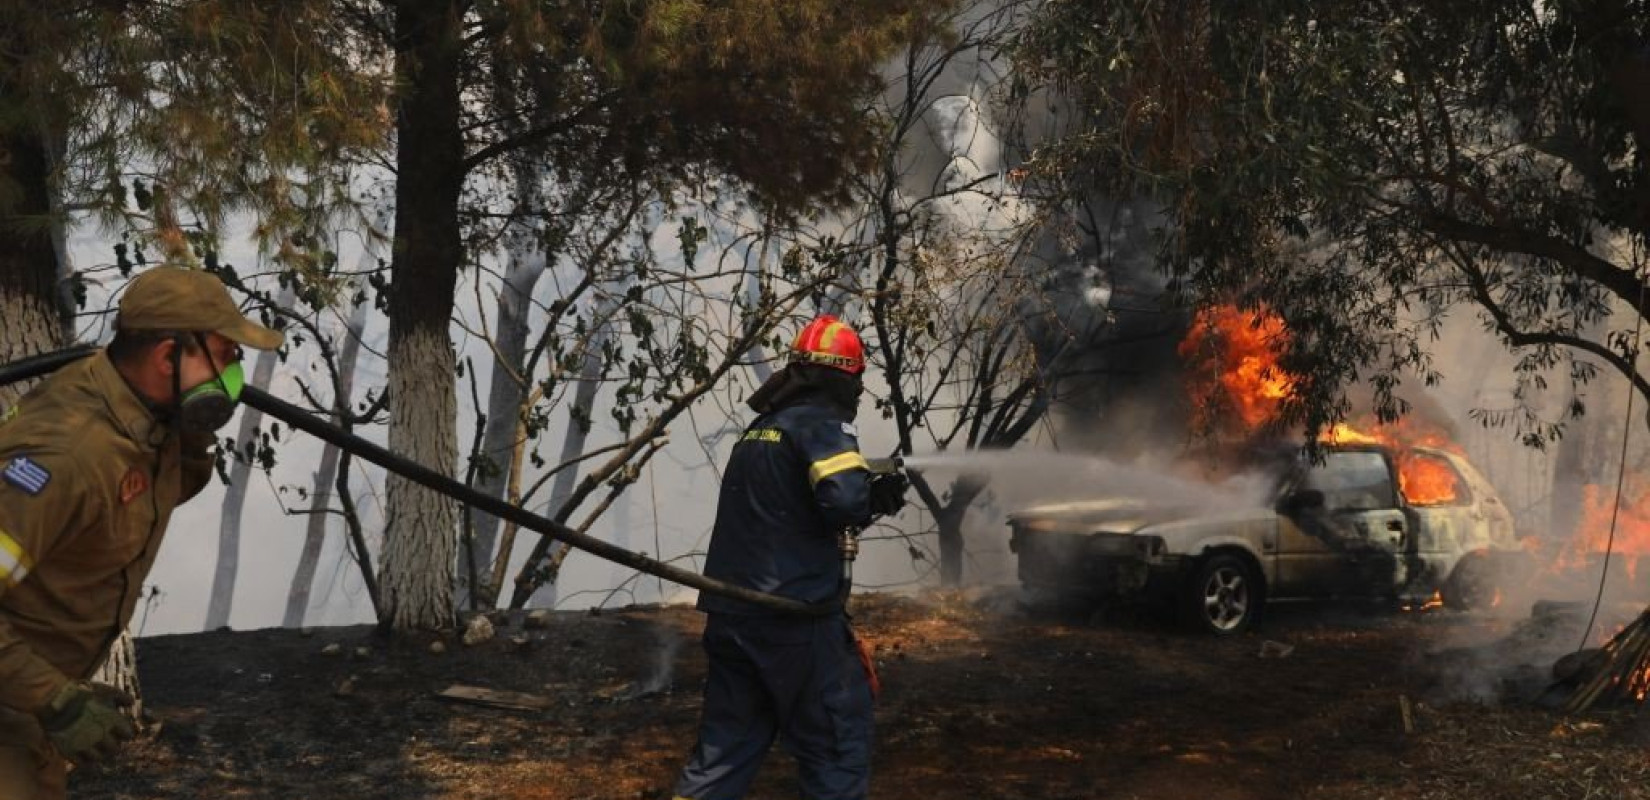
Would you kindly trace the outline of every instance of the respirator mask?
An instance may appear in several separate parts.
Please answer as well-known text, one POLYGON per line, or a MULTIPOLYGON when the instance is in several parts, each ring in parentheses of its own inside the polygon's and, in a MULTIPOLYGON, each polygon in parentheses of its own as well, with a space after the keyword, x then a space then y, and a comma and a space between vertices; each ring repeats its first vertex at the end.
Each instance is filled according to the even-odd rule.
POLYGON ((223 427, 233 416, 245 384, 244 371, 239 359, 220 370, 204 339, 198 333, 193 336, 212 368, 214 377, 187 390, 181 389, 181 361, 186 341, 181 337, 175 340, 176 346, 173 352, 173 379, 176 398, 176 422, 182 430, 199 433, 212 433, 223 427))

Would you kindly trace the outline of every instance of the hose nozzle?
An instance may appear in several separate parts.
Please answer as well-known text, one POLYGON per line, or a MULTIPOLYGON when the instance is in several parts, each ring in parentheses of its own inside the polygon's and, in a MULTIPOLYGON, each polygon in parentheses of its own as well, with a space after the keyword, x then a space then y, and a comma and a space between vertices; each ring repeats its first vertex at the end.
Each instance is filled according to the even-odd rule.
POLYGON ((904 470, 904 461, 899 455, 885 458, 870 458, 866 460, 869 471, 879 475, 892 474, 904 470))

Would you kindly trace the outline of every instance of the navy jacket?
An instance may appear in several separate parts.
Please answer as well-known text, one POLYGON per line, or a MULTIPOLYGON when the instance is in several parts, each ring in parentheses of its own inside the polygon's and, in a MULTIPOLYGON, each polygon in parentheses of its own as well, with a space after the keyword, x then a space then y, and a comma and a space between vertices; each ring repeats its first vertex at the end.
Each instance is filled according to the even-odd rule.
MULTIPOLYGON (((858 450, 857 435, 845 411, 819 397, 810 397, 755 419, 734 447, 722 481, 715 524, 704 570, 707 577, 809 603, 834 601, 839 590, 842 564, 836 538, 845 527, 870 524, 869 468, 858 450)), ((710 613, 771 614, 776 612, 736 600, 701 592, 697 607, 710 613)))

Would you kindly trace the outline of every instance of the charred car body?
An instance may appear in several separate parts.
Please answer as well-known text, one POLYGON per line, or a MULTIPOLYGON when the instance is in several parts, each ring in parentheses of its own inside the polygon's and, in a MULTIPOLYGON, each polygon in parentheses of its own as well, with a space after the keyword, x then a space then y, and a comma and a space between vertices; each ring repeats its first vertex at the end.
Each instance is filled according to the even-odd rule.
POLYGON ((1091 601, 1130 599, 1172 603, 1191 626, 1215 634, 1237 633, 1253 625, 1266 601, 1291 598, 1380 597, 1414 601, 1441 594, 1450 605, 1468 606, 1481 601, 1483 562, 1501 552, 1516 552, 1513 520, 1491 485, 1463 457, 1438 449, 1416 448, 1403 452, 1405 477, 1416 471, 1454 484, 1419 505, 1400 492, 1398 456, 1380 445, 1326 445, 1318 462, 1293 457, 1278 473, 1272 506, 1210 515, 1123 499, 1036 507, 1010 515, 1011 549, 1017 556, 1019 577, 1029 591, 1091 601))

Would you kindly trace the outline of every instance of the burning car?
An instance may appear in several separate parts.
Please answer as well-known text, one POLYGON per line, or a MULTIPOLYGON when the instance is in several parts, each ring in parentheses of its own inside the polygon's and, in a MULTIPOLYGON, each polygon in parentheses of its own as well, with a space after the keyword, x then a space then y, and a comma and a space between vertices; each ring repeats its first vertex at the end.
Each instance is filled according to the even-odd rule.
POLYGON ((1134 599, 1172 604, 1193 628, 1219 635, 1234 634, 1252 627, 1267 601, 1298 598, 1371 597, 1422 603, 1435 599, 1463 608, 1482 601, 1482 563, 1498 554, 1518 551, 1512 517, 1489 482, 1458 453, 1433 447, 1394 447, 1384 443, 1325 443, 1319 461, 1293 456, 1278 471, 1270 506, 1209 515, 1122 498, 1028 508, 1010 515, 1011 549, 1017 556, 1019 578, 1028 590, 1091 601, 1134 599))

